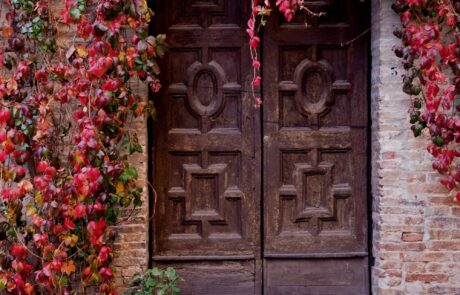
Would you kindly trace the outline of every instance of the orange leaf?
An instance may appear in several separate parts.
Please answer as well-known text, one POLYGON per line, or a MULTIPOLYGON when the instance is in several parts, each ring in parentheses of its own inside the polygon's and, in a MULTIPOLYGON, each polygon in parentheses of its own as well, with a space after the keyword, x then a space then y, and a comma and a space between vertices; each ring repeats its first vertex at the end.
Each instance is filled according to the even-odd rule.
POLYGON ((121 182, 117 182, 116 187, 116 194, 118 195, 123 192, 124 192, 125 188, 123 183, 121 182))
POLYGON ((5 26, 7 27, 3 27, 2 32, 2 33, 4 37, 8 37, 12 35, 13 31, 12 27, 10 26, 5 26))
POLYGON ((7 83, 7 88, 9 91, 16 90, 18 89, 18 85, 15 79, 10 79, 7 83))
POLYGON ((72 260, 68 262, 64 262, 61 267, 61 272, 67 274, 68 276, 72 274, 72 273, 76 271, 76 269, 73 261, 72 260))

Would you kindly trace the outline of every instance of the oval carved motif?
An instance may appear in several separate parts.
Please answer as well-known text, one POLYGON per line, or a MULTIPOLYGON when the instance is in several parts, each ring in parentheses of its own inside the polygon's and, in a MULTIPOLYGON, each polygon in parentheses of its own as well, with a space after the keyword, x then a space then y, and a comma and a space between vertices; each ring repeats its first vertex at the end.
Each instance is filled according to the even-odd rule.
POLYGON ((313 70, 306 73, 305 74, 303 80, 302 87, 302 92, 303 96, 311 103, 315 103, 320 102, 324 87, 324 83, 323 78, 319 71, 315 70, 313 70))
POLYGON ((300 112, 305 115, 316 114, 322 113, 328 110, 332 102, 333 97, 332 90, 332 84, 333 74, 330 65, 325 61, 313 62, 307 59, 301 62, 297 67, 295 73, 295 83, 297 87, 295 98, 296 103, 300 112))
POLYGON ((201 71, 195 76, 194 90, 194 94, 203 106, 209 106, 213 101, 217 99, 217 82, 215 77, 212 72, 208 71, 201 71))
POLYGON ((206 64, 195 62, 187 71, 188 80, 186 85, 187 87, 187 91, 188 101, 192 111, 200 116, 211 116, 218 112, 222 108, 224 101, 222 89, 223 86, 226 81, 225 73, 218 63, 211 61, 210 63, 206 64))

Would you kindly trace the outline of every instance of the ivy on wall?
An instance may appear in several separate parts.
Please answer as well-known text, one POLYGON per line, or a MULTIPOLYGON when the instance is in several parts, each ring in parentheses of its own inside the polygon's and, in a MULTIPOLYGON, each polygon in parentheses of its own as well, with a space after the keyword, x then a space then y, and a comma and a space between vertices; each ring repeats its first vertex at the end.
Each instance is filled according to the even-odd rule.
POLYGON ((128 124, 132 119, 153 111, 152 106, 134 92, 129 83, 130 78, 136 77, 148 83, 155 93, 160 87, 157 59, 163 56, 165 49, 165 36, 148 36, 147 26, 153 14, 145 0, 66 0, 62 14, 55 15, 49 0, 8 0, 7 26, 1 29, 8 42, 0 51, 0 60, 3 74, 0 80, 0 167, 1 189, 0 220, 0 291, 15 294, 68 294, 72 291, 83 293, 89 286, 105 294, 115 294, 114 269, 112 262, 112 242, 115 236, 110 226, 116 223, 120 208, 140 206, 142 188, 137 185, 137 169, 129 164, 126 155, 143 151, 135 134, 129 128, 128 124), (67 47, 58 46, 59 31, 67 31, 74 32, 73 42, 67 47))
POLYGON ((427 150, 434 158, 432 166, 442 176, 440 181, 449 191, 456 201, 460 201, 459 185, 460 181, 460 166, 458 160, 460 156, 460 106, 456 96, 460 83, 460 33, 459 29, 460 19, 460 1, 440 0, 396 0, 391 8, 400 16, 401 26, 394 33, 402 42, 394 48, 395 54, 400 57, 407 72, 403 77, 403 91, 411 97, 412 102, 409 110, 411 127, 415 138, 423 134, 428 136, 427 150))

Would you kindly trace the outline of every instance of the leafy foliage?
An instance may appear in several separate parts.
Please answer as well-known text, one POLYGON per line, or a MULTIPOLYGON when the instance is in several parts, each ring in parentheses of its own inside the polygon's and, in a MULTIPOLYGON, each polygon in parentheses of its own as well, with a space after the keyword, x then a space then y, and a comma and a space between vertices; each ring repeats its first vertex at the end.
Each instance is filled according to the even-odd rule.
POLYGON ((136 168, 129 165, 126 154, 142 152, 137 136, 129 127, 130 121, 147 113, 154 114, 154 106, 135 93, 128 82, 134 77, 149 84, 154 93, 160 89, 158 60, 166 51, 165 35, 148 36, 148 24, 154 13, 148 8, 146 0, 65 0, 65 9, 57 16, 47 0, 9 0, 4 6, 9 7, 8 26, 1 29, 9 44, 0 50, 1 75, 0 83, 0 293, 23 294, 67 294, 71 292, 84 293, 90 287, 101 293, 115 294, 112 242, 116 234, 110 226, 115 224, 121 208, 134 208, 140 206, 142 189, 137 183, 138 174, 136 168), (75 33, 70 46, 65 46, 57 42, 62 31, 75 33))
POLYGON ((402 27, 397 29, 394 33, 401 41, 401 45, 395 46, 394 51, 396 55, 402 59, 404 67, 407 71, 403 78, 403 91, 412 97, 412 104, 409 111, 411 127, 415 138, 426 132, 430 138, 427 149, 434 158, 432 167, 442 175, 441 182, 454 196, 456 200, 460 201, 460 193, 458 189, 460 182, 460 167, 458 159, 460 155, 460 107, 459 102, 455 98, 460 85, 460 33, 459 29, 460 21, 460 1, 440 0, 396 0, 393 5, 394 11, 399 14, 402 27))
POLYGON ((133 279, 129 287, 128 291, 125 292, 124 295, 149 295, 153 294, 158 295, 175 295, 179 294, 179 289, 176 285, 179 280, 181 280, 180 276, 176 272, 173 268, 169 267, 165 271, 157 268, 150 269, 145 272, 145 274, 138 273, 134 275, 133 279))

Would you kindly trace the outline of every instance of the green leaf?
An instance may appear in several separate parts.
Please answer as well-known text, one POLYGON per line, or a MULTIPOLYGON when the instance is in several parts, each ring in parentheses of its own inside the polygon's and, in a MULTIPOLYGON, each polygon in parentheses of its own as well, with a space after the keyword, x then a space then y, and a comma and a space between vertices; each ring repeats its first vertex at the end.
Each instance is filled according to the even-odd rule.
POLYGON ((119 177, 120 180, 126 182, 132 180, 136 180, 138 177, 137 169, 134 167, 126 167, 123 172, 119 177))
POLYGON ((67 276, 63 276, 60 278, 59 285, 62 286, 68 286, 68 280, 67 276))
POLYGON ((71 8, 69 12, 70 12, 70 16, 75 20, 79 20, 81 16, 81 12, 78 8, 74 7, 75 8, 71 8))
POLYGON ((147 288, 152 289, 157 286, 157 282, 155 278, 154 277, 150 277, 146 280, 145 284, 147 288))
POLYGON ((0 291, 6 288, 7 280, 5 279, 0 279, 0 291))
POLYGON ((140 207, 142 204, 142 200, 140 194, 136 194, 138 193, 134 194, 133 192, 134 197, 134 201, 133 203, 134 207, 140 207))
POLYGON ((177 274, 174 268, 170 267, 168 267, 165 272, 166 277, 170 280, 176 280, 177 278, 177 274))
POLYGON ((416 137, 417 137, 421 135, 422 131, 422 129, 418 127, 414 127, 416 128, 412 128, 412 130, 415 138, 416 137))
POLYGON ((120 209, 115 207, 109 207, 107 211, 106 221, 113 223, 115 223, 117 218, 119 214, 120 209))
POLYGON ((444 141, 442 137, 440 136, 434 136, 432 139, 433 143, 437 145, 438 146, 442 147, 444 145, 444 141))
POLYGON ((155 41, 155 45, 156 55, 160 58, 162 58, 165 54, 167 50, 168 46, 166 42, 166 35, 164 34, 160 34, 156 36, 155 41))

